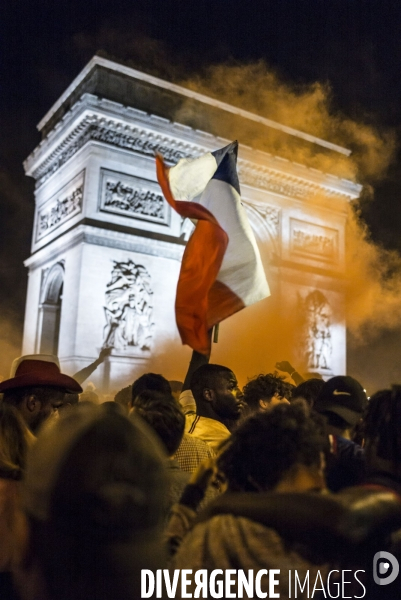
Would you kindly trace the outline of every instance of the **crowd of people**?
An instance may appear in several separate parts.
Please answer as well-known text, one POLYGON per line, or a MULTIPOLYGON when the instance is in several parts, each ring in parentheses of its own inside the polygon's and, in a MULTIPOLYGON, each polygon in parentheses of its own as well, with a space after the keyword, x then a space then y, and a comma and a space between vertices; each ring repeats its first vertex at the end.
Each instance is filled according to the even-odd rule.
POLYGON ((81 384, 97 364, 71 377, 62 373, 56 356, 30 355, 14 360, 10 377, 0 384, 0 600, 127 600, 143 597, 141 571, 190 570, 242 570, 247 573, 265 570, 260 587, 268 594, 270 569, 287 575, 278 582, 279 598, 302 597, 399 598, 400 588, 394 564, 380 565, 378 574, 373 571, 373 557, 382 551, 400 558, 401 504, 401 386, 378 392, 368 399, 362 385, 351 376, 336 376, 326 381, 316 374, 303 377, 287 361, 277 362, 275 373, 261 374, 249 380, 241 391, 236 376, 229 367, 210 363, 207 358, 194 352, 184 382, 168 381, 162 374, 146 373, 118 392, 113 400, 100 403, 94 390, 83 391, 81 384), (292 596, 287 582, 293 572, 306 584, 292 596), (337 596, 325 588, 325 580, 342 588, 337 596))

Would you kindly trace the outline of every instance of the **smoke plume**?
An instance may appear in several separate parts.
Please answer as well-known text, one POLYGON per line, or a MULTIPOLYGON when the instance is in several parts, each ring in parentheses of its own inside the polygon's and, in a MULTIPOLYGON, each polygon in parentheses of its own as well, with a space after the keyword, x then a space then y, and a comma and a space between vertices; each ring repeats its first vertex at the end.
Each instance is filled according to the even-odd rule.
MULTIPOLYGON (((385 328, 392 328, 401 324, 401 257, 395 252, 386 250, 373 242, 360 214, 360 205, 373 198, 373 186, 384 177, 394 157, 396 143, 394 133, 379 128, 364 120, 355 121, 334 110, 330 86, 326 83, 298 86, 286 83, 263 62, 250 64, 214 65, 201 74, 181 81, 182 85, 270 119, 352 150, 350 158, 335 152, 329 152, 313 144, 302 144, 295 138, 284 136, 275 130, 237 119, 222 114, 216 123, 211 119, 210 128, 231 127, 232 137, 268 152, 317 169, 362 183, 364 188, 361 200, 347 207, 345 270, 338 282, 339 291, 345 290, 345 316, 348 328, 355 340, 364 343, 385 328)), ((273 369, 276 361, 286 358, 297 361, 300 368, 306 368, 305 360, 296 351, 303 325, 298 315, 275 302, 274 293, 271 298, 231 318, 221 326, 221 342, 214 349, 213 361, 220 361, 233 366, 241 379, 273 369)), ((305 198, 305 205, 320 203, 327 207, 327 198, 305 198)), ((181 108, 175 117, 188 117, 189 103, 181 108)), ((274 270, 265 255, 266 272, 274 270)), ((334 312, 332 317, 334 322, 343 318, 334 312)), ((262 257, 267 250, 261 246, 262 257)))

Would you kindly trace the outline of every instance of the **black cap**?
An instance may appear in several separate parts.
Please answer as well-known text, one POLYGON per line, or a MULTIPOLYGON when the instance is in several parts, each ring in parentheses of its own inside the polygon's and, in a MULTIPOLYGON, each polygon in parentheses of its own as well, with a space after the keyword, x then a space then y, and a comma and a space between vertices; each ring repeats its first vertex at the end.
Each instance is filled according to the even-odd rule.
POLYGON ((351 426, 355 425, 359 420, 367 405, 367 397, 365 391, 359 382, 350 376, 336 376, 327 381, 320 392, 314 405, 314 408, 318 413, 331 412, 338 415, 351 426))

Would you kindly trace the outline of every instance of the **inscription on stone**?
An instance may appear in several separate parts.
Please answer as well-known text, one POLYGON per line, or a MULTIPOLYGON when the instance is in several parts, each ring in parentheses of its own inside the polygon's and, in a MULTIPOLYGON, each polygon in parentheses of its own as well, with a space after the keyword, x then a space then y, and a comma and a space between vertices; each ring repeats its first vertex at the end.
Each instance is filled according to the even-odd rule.
POLYGON ((40 240, 54 230, 60 225, 82 211, 82 206, 84 186, 84 177, 82 173, 63 188, 39 210, 37 220, 37 230, 36 241, 40 240))
POLYGON ((110 171, 102 170, 101 199, 100 204, 101 210, 130 217, 139 218, 163 223, 167 223, 168 213, 168 208, 160 192, 157 188, 155 183, 144 179, 110 171))
POLYGON ((290 224, 291 236, 290 247, 292 253, 305 255, 327 261, 334 262, 338 261, 338 247, 339 249, 338 231, 330 228, 320 226, 303 221, 291 219, 290 224))

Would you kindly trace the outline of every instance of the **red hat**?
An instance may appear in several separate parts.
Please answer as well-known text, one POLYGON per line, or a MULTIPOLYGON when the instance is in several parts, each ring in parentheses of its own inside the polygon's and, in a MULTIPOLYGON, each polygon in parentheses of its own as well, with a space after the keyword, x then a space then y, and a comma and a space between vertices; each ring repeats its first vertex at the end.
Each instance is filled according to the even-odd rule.
POLYGON ((21 357, 14 362, 12 371, 14 376, 0 383, 0 393, 13 389, 24 387, 49 386, 60 388, 70 393, 81 393, 83 388, 71 377, 61 373, 57 357, 50 355, 30 355, 21 357))

